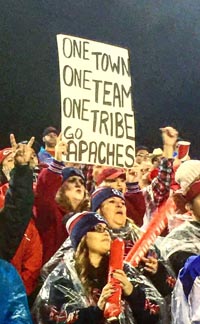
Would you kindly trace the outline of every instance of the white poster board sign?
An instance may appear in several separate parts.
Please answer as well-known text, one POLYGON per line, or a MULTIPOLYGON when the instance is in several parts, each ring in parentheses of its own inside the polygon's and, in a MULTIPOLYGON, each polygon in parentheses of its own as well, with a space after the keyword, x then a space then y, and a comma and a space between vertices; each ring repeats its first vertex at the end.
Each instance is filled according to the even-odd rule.
POLYGON ((132 167, 135 153, 135 135, 134 118, 131 91, 131 80, 128 50, 123 48, 72 36, 66 35, 57 35, 58 50, 60 71, 61 103, 61 125, 63 137, 68 143, 68 151, 67 160, 71 162, 77 162, 87 164, 96 164, 109 165, 119 167, 132 167))

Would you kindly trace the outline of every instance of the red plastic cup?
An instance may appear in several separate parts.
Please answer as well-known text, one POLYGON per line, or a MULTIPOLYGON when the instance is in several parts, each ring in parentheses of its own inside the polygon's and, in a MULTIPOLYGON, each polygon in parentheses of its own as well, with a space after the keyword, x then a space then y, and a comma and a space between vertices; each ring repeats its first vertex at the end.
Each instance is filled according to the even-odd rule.
POLYGON ((178 156, 177 154, 178 159, 182 160, 185 159, 183 160, 187 159, 189 153, 190 145, 191 143, 187 141, 180 141, 176 144, 178 144, 178 156))

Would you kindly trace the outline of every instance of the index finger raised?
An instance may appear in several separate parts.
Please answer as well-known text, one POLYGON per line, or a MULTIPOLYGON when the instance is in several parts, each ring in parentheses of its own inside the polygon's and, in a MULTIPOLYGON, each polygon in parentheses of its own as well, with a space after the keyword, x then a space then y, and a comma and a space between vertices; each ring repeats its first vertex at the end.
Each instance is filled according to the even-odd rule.
POLYGON ((60 132, 57 138, 57 143, 61 141, 62 141, 62 132, 60 132))
POLYGON ((34 143, 35 137, 31 137, 31 138, 27 144, 28 147, 32 147, 33 143, 34 143))
POLYGON ((10 142, 12 149, 16 149, 17 145, 14 134, 10 134, 10 142))

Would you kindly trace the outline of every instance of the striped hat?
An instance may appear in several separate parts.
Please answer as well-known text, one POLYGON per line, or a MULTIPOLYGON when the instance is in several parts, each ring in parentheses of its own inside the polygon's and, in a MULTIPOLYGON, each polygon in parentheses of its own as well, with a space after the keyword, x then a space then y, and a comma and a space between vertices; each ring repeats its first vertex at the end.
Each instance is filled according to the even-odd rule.
POLYGON ((103 223, 107 225, 107 223, 98 213, 85 211, 83 212, 74 214, 73 216, 69 218, 66 224, 67 231, 70 237, 73 248, 76 250, 83 236, 85 236, 87 232, 88 232, 95 227, 94 226, 100 223, 103 223))
POLYGON ((109 187, 99 187, 92 193, 91 198, 91 204, 92 210, 93 212, 97 211, 102 203, 107 199, 111 197, 118 197, 125 201, 125 198, 123 194, 119 191, 113 188, 109 187))

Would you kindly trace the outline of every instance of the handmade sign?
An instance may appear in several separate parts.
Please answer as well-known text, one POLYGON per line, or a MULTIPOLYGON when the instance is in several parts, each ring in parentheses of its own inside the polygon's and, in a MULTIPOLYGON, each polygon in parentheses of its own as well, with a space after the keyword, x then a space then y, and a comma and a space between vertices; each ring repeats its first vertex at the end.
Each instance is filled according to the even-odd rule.
POLYGON ((132 167, 135 154, 135 131, 131 87, 131 77, 128 50, 123 48, 68 35, 57 35, 58 51, 59 56, 60 74, 61 102, 61 120, 63 137, 68 143, 68 149, 67 160, 71 162, 77 162, 87 164, 95 164, 110 165, 120 167, 132 167))

